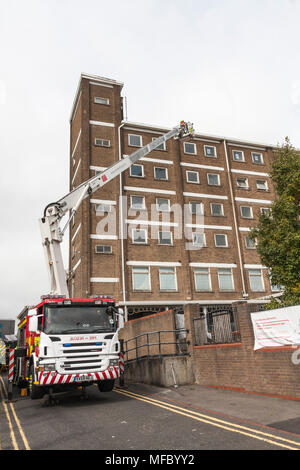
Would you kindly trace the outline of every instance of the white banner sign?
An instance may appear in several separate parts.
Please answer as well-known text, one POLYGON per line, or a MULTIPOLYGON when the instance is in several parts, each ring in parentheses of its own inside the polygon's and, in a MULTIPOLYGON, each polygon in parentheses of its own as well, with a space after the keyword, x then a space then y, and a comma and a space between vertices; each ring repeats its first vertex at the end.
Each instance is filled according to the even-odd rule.
POLYGON ((255 339, 254 350, 260 349, 265 347, 269 347, 291 345, 300 345, 300 306, 295 306, 273 310, 251 313, 251 316, 255 339))

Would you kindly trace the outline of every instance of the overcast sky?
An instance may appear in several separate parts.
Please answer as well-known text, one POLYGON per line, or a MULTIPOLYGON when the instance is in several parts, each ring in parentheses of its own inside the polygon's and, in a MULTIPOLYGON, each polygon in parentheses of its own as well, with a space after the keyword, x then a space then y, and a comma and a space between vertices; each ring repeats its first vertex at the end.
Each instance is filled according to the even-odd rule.
MULTIPOLYGON (((15 318, 24 305, 37 303, 41 294, 50 291, 37 221, 47 203, 58 199, 68 191, 69 135, 69 116, 80 73, 100 75, 125 82, 123 94, 128 99, 128 120, 173 127, 182 119, 193 121, 197 132, 276 144, 288 135, 295 146, 300 147, 300 26, 300 2, 295 0, 113 0, 0 0, 0 153, 1 159, 0 188, 1 246, 0 275, 1 283, 0 318, 15 318)), ((64 253, 68 244, 65 239, 64 253)))

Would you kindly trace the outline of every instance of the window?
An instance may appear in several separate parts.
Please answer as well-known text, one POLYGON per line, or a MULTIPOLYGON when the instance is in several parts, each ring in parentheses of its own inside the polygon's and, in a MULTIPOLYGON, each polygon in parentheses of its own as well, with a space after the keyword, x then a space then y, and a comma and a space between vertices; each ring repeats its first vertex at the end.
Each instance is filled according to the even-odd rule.
POLYGON ((147 242, 147 230, 145 229, 133 229, 132 232, 132 239, 133 243, 138 244, 146 244, 147 242))
POLYGON ((110 245, 96 245, 95 248, 95 252, 99 254, 111 254, 112 252, 112 246, 110 245))
POLYGON ((139 210, 140 209, 145 209, 145 197, 141 196, 131 196, 131 204, 130 208, 133 209, 139 210))
POLYGON ((270 215, 271 213, 271 209, 269 208, 264 207, 260 208, 260 211, 262 215, 270 215))
POLYGON ((98 212, 111 212, 111 206, 110 204, 100 203, 99 204, 95 204, 95 211, 98 212))
POLYGON ((148 267, 133 267, 132 270, 132 274, 133 290, 136 291, 150 291, 151 288, 150 283, 150 272, 148 267))
POLYGON ((170 200, 168 199, 161 198, 157 198, 156 201, 156 205, 157 211, 164 212, 169 212, 170 210, 170 200))
POLYGON ((219 203, 211 203, 210 205, 211 211, 211 215, 216 216, 222 216, 224 215, 224 211, 223 204, 219 203))
POLYGON ((142 147, 142 137, 139 135, 129 134, 128 137, 128 142, 129 146, 140 147, 142 147))
POLYGON ((256 185, 258 190, 262 190, 267 191, 268 189, 267 181, 265 180, 256 180, 256 185))
POLYGON ((256 249, 256 245, 255 240, 253 240, 246 236, 245 239, 245 245, 247 249, 256 249))
POLYGON ((263 159, 263 155, 260 153, 256 153, 252 152, 252 159, 253 163, 258 164, 262 164, 264 163, 263 159))
POLYGON ((236 161, 240 162, 244 162, 244 155, 243 151, 235 151, 234 149, 233 154, 233 160, 236 161))
POLYGON ((189 154, 197 155, 196 154, 196 145, 194 143, 184 142, 184 153, 189 154))
POLYGON ((109 99, 107 98, 98 97, 94 97, 94 103, 96 104, 109 105, 109 99))
POLYGON ((240 177, 236 179, 238 188, 249 189, 248 180, 248 178, 242 178, 240 177))
POLYGON ((220 175, 216 174, 214 174, 208 173, 207 176, 208 184, 210 185, 219 186, 220 184, 220 175))
POLYGON ((229 268, 220 268, 222 269, 218 269, 218 273, 219 287, 220 291, 233 291, 234 289, 234 285, 233 281, 232 270, 229 268))
POLYGON ((248 206, 241 206, 240 208, 241 212, 241 216, 244 218, 253 218, 252 207, 248 206))
POLYGON ((216 157, 217 155, 216 151, 216 147, 212 146, 204 145, 204 153, 206 157, 216 157))
POLYGON ((199 184, 199 173, 195 171, 186 171, 186 178, 188 183, 195 183, 199 184))
POLYGON ((259 269, 249 269, 248 271, 249 275, 250 289, 255 292, 258 291, 264 291, 264 284, 262 276, 262 271, 259 269))
POLYGON ((158 167, 154 167, 154 178, 157 180, 167 180, 168 178, 168 172, 167 168, 158 167))
POLYGON ((173 244, 172 233, 173 232, 167 231, 159 231, 158 234, 158 243, 161 245, 171 245, 173 244))
POLYGON ((203 233, 195 232, 192 234, 193 240, 193 245, 196 246, 201 247, 205 247, 206 245, 206 241, 205 234, 203 233))
POLYGON ((211 282, 209 268, 198 268, 194 270, 195 286, 195 290, 198 291, 211 291, 211 282))
POLYGON ((144 169, 143 165, 135 164, 133 164, 130 168, 130 176, 137 177, 144 177, 144 169))
POLYGON ((95 146, 106 147, 110 147, 110 140, 103 139, 97 138, 95 138, 95 146))
POLYGON ((204 215, 203 207, 203 203, 199 202, 189 202, 190 212, 191 214, 200 215, 204 215))
MULTIPOLYGON (((163 143, 156 147, 155 150, 161 150, 165 151, 166 149, 166 142, 163 142, 163 143)), ((152 138, 152 141, 156 140, 156 138, 152 138)))
POLYGON ((215 234, 214 236, 215 242, 215 246, 218 247, 228 247, 228 243, 227 236, 226 234, 215 234))
POLYGON ((175 291, 177 290, 177 286, 176 273, 175 268, 169 267, 165 267, 167 268, 159 268, 160 289, 162 291, 175 291))

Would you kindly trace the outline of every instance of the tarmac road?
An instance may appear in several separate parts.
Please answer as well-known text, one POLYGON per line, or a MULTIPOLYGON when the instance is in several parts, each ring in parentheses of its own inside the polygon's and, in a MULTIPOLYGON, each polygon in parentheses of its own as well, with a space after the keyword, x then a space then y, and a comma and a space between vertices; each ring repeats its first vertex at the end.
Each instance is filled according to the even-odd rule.
POLYGON ((59 395, 59 402, 53 406, 47 406, 45 400, 31 400, 27 397, 20 397, 16 388, 12 402, 7 402, 6 377, 0 376, 0 450, 102 450, 109 451, 126 450, 133 455, 136 450, 162 451, 177 452, 207 450, 300 450, 300 407, 298 402, 267 397, 250 396, 236 392, 211 389, 195 385, 168 389, 138 384, 131 384, 122 388, 117 387, 110 393, 100 393, 97 387, 93 385, 87 388, 87 400, 81 399, 81 392, 77 390, 59 395))

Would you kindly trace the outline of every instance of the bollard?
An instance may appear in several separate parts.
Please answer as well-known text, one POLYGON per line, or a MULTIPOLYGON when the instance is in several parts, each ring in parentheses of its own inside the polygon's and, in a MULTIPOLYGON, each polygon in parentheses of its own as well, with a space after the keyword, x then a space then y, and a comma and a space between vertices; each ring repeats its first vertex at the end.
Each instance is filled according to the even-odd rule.
POLYGON ((120 387, 123 387, 124 385, 124 368, 125 370, 124 361, 124 341, 122 338, 120 341, 120 351, 119 366, 120 374, 119 383, 120 387))
POLYGON ((8 379, 8 400, 10 401, 12 400, 13 392, 13 386, 14 368, 14 349, 10 349, 9 352, 9 360, 8 379))

